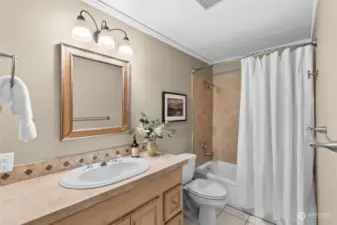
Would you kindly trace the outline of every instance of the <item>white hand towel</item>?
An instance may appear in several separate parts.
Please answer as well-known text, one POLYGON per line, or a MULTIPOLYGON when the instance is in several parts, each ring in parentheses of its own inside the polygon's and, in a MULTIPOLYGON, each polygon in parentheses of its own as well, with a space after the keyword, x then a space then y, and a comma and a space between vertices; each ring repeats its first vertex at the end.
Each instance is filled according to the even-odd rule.
POLYGON ((12 99, 12 94, 10 90, 10 76, 2 76, 4 77, 0 77, 0 106, 3 106, 8 104, 11 103, 12 99))
POLYGON ((24 82, 19 78, 15 76, 14 86, 10 89, 10 76, 0 77, 0 106, 2 101, 7 104, 12 102, 11 107, 12 114, 19 116, 20 120, 19 134, 19 138, 24 141, 32 140, 32 139, 36 138, 37 134, 35 125, 33 121, 33 116, 31 107, 31 103, 28 89, 24 82))

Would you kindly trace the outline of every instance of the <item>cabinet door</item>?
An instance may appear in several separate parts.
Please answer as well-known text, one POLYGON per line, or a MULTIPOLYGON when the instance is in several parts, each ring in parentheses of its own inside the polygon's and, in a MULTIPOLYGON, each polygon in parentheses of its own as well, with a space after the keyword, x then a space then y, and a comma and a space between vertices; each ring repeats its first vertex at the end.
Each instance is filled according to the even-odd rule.
POLYGON ((169 221, 170 220, 176 215, 180 212, 182 211, 183 206, 182 189, 182 185, 179 185, 164 193, 164 216, 165 222, 169 221))
POLYGON ((184 225, 184 220, 183 213, 181 213, 176 216, 170 221, 165 225, 184 225))
POLYGON ((127 217, 122 219, 118 221, 113 223, 109 223, 108 225, 131 225, 131 217, 129 216, 127 217))
POLYGON ((136 210, 131 216, 131 225, 162 225, 161 221, 161 205, 160 198, 156 198, 144 206, 136 210))

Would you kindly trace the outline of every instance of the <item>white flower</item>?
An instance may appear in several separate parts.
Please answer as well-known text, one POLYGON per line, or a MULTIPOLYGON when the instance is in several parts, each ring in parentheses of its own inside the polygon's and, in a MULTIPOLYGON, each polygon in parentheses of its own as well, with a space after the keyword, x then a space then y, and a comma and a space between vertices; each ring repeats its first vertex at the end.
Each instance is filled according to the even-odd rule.
POLYGON ((146 133, 143 127, 137 127, 137 131, 142 135, 144 135, 142 136, 146 135, 146 133))
POLYGON ((164 131, 162 126, 160 126, 154 129, 154 133, 158 136, 163 136, 163 133, 164 131))

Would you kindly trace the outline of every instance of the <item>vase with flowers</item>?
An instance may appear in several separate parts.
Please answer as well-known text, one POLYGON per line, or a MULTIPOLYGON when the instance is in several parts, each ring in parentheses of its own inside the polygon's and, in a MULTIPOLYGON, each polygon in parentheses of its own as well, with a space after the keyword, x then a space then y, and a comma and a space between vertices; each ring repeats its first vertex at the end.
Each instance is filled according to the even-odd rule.
POLYGON ((169 121, 163 122, 159 119, 154 120, 150 120, 144 113, 141 113, 141 118, 139 119, 139 123, 138 127, 129 130, 129 134, 134 136, 137 131, 141 136, 143 136, 147 143, 147 147, 148 155, 151 156, 155 156, 157 153, 158 148, 156 142, 157 139, 163 139, 166 134, 169 138, 172 138, 176 132, 177 131, 173 129, 169 129, 169 121))

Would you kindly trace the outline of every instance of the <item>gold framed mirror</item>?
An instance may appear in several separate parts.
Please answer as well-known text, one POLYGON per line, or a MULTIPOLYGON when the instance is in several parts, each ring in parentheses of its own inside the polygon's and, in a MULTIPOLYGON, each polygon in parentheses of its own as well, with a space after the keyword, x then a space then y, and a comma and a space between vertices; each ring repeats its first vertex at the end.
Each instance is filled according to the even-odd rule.
POLYGON ((130 105, 129 89, 130 77, 130 62, 118 59, 105 55, 82 49, 61 43, 62 66, 61 85, 61 140, 86 137, 90 136, 123 133, 129 129, 130 105))

